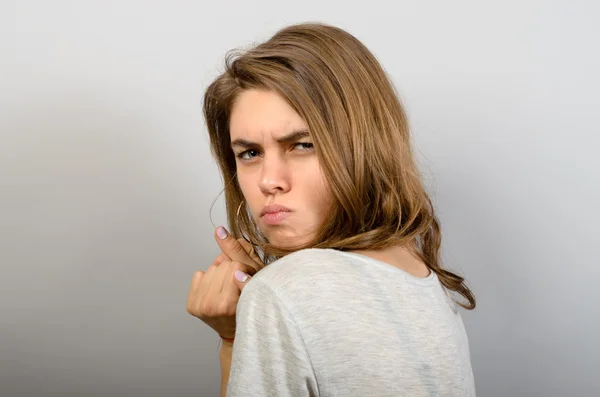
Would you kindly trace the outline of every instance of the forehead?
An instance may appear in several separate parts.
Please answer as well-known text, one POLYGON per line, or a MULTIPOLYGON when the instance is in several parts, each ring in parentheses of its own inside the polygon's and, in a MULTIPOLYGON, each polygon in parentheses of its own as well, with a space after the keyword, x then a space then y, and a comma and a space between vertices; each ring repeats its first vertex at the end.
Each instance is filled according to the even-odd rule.
POLYGON ((298 129, 307 128, 307 125, 300 115, 287 103, 285 99, 273 91, 259 90, 252 90, 247 90, 238 95, 233 105, 230 118, 230 134, 232 140, 239 137, 250 137, 259 138, 268 136, 277 137, 298 129))

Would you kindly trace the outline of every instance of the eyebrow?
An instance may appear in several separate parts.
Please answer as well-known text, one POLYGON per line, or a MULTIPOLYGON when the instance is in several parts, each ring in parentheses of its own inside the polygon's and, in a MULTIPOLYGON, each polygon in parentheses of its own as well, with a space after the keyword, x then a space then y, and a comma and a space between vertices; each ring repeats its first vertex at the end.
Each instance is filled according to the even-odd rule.
MULTIPOLYGON (((290 143, 300 139, 310 136, 309 130, 297 130, 276 139, 277 143, 290 143)), ((231 142, 231 147, 239 146, 245 148, 261 146, 257 143, 253 142, 243 139, 237 139, 231 142)))

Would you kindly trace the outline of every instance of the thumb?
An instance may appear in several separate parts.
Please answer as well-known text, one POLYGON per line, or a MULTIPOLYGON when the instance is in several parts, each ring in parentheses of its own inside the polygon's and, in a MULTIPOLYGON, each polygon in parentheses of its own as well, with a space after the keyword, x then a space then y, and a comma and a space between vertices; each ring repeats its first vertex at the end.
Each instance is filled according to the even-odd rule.
POLYGON ((249 275, 240 270, 236 270, 234 273, 234 279, 236 284, 240 290, 241 292, 245 286, 252 277, 249 275))
POLYGON ((227 231, 224 227, 220 226, 214 232, 216 240, 222 252, 232 260, 242 263, 253 268, 255 272, 260 270, 259 264, 251 257, 239 240, 234 239, 227 231))

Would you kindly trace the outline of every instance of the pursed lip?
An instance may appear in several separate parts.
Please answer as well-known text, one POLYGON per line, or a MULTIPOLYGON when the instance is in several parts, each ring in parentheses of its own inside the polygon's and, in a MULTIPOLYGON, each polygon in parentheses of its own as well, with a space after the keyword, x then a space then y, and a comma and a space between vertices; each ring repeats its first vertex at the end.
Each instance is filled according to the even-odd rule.
POLYGON ((260 214, 261 217, 268 213, 289 212, 292 210, 284 206, 277 204, 273 204, 271 205, 265 206, 262 210, 260 214))

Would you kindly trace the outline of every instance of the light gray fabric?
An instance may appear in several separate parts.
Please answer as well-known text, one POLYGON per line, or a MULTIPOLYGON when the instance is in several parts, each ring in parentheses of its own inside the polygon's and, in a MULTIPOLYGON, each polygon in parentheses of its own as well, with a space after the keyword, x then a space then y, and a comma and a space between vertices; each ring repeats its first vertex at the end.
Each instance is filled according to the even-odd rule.
POLYGON ((358 254, 328 249, 307 249, 292 253, 264 268, 249 281, 241 294, 236 319, 237 324, 227 396, 232 397, 285 396, 358 396, 365 397, 476 396, 467 336, 457 306, 444 291, 435 273, 425 278, 418 278, 386 263, 358 254))

